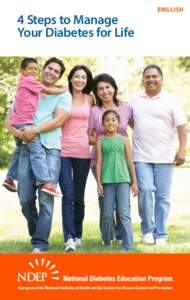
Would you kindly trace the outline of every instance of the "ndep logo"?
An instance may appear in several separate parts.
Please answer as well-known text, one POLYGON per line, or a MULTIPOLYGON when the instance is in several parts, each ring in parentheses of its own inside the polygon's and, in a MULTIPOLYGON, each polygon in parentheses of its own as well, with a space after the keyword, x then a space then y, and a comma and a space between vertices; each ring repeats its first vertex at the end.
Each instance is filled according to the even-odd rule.
POLYGON ((32 261, 29 261, 28 263, 28 267, 29 271, 23 272, 18 272, 17 275, 17 281, 20 282, 44 282, 48 279, 57 280, 57 282, 60 278, 59 276, 59 272, 56 268, 56 265, 54 264, 49 260, 44 259, 44 258, 37 259, 39 258, 37 258, 32 261))

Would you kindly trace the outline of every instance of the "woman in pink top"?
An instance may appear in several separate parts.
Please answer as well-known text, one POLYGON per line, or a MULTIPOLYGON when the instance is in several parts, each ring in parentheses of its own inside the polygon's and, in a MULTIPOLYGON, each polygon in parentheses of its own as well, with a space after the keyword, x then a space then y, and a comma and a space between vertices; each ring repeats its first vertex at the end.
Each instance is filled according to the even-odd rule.
POLYGON ((91 158, 90 149, 87 132, 90 109, 93 99, 90 93, 92 89, 92 84, 93 80, 91 72, 85 65, 76 65, 71 71, 68 77, 69 85, 69 89, 72 95, 72 110, 69 118, 64 125, 62 132, 61 164, 60 181, 60 187, 63 194, 62 203, 62 217, 65 246, 65 251, 74 251, 76 246, 81 244, 83 219, 84 219, 84 195, 87 177, 89 172, 91 158))
MULTIPOLYGON (((97 141, 98 137, 106 133, 104 128, 102 125, 102 118, 103 114, 106 110, 113 109, 117 111, 120 117, 120 123, 118 129, 118 133, 122 135, 127 136, 127 127, 132 118, 132 110, 128 103, 119 101, 117 95, 118 88, 116 83, 113 77, 106 73, 98 74, 94 79, 93 84, 93 90, 96 100, 96 105, 91 108, 89 120, 89 130, 88 128, 89 141, 91 145, 95 146, 97 141)), ((110 233, 112 239, 116 238, 121 239, 120 229, 120 225, 116 217, 116 224, 110 233)), ((91 167, 93 175, 96 177, 96 168, 95 147, 93 147, 92 152, 92 160, 91 167)), ((99 196, 100 220, 100 230, 102 233, 102 214, 103 200, 101 196, 99 196)))

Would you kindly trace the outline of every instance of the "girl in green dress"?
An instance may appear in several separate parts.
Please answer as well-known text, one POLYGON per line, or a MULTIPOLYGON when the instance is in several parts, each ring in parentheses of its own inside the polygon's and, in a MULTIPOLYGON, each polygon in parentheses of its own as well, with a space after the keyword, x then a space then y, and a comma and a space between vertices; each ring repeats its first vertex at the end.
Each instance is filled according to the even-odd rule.
POLYGON ((97 163, 96 168, 96 172, 98 192, 103 198, 103 212, 102 216, 103 236, 104 245, 111 245, 111 231, 115 204, 117 204, 118 210, 118 214, 122 228, 121 236, 122 240, 121 247, 121 251, 128 251, 133 249, 133 235, 131 218, 130 213, 130 190, 132 189, 133 196, 137 196, 138 190, 136 180, 135 168, 132 159, 130 143, 127 137, 125 137, 117 133, 117 130, 119 126, 120 118, 116 110, 107 110, 102 117, 102 124, 106 130, 106 134, 98 140, 96 148, 97 163))

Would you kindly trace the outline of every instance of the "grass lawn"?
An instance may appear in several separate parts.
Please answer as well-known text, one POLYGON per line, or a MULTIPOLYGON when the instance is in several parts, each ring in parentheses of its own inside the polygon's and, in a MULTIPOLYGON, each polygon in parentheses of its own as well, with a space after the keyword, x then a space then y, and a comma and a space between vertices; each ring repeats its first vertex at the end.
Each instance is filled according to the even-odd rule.
MULTIPOLYGON (((169 241, 167 245, 162 247, 154 245, 143 245, 141 240, 140 223, 137 211, 137 198, 131 199, 133 225, 134 233, 134 249, 133 253, 190 253, 190 189, 188 188, 189 184, 189 168, 179 168, 175 170, 171 198, 171 207, 170 216, 168 222, 168 226, 169 241)), ((11 193, 0 187, 1 210, 0 227, 0 253, 28 253, 31 251, 30 244, 30 239, 27 230, 26 222, 21 213, 18 198, 16 193, 11 193)), ((96 186, 93 178, 90 174, 88 181, 86 193, 86 212, 84 226, 83 245, 77 248, 76 253, 120 253, 118 242, 114 241, 112 247, 102 247, 98 225, 98 210, 96 190, 96 186)), ((63 239, 61 225, 61 199, 55 199, 55 206, 52 230, 50 238, 50 244, 49 253, 63 253, 64 251, 63 239)), ((5 175, 5 171, 0 171, 0 186, 5 175)))

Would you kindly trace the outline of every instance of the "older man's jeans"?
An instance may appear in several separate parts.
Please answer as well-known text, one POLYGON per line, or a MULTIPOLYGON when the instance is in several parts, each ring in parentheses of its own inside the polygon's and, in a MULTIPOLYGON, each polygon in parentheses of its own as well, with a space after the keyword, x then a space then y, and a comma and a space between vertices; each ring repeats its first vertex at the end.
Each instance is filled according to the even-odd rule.
POLYGON ((135 162, 136 171, 139 190, 138 197, 138 204, 139 214, 142 220, 141 224, 141 228, 143 235, 149 233, 153 233, 156 239, 161 238, 167 239, 167 234, 165 226, 167 218, 169 213, 170 205, 169 198, 172 179, 173 169, 173 164, 161 164, 135 162))
MULTIPOLYGON (((41 191, 40 186, 38 189, 38 203, 39 208, 37 210, 36 199, 37 199, 36 192, 37 192, 36 179, 33 173, 31 166, 30 160, 29 153, 25 144, 23 144, 20 149, 21 149, 20 153, 18 171, 18 193, 23 214, 27 220, 28 230, 31 237, 31 243, 33 248, 37 247, 44 251, 48 250, 48 240, 50 233, 52 224, 53 208, 53 196, 48 195, 41 191)), ((58 182, 60 170, 60 151, 56 149, 45 149, 46 155, 51 181, 55 184, 58 182)))

